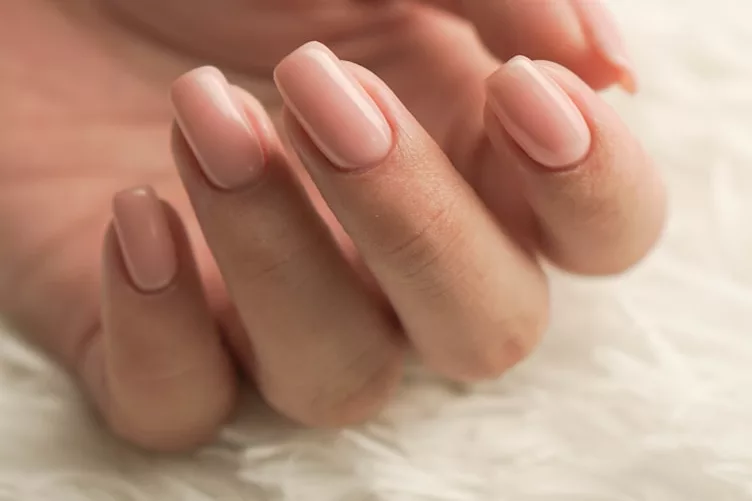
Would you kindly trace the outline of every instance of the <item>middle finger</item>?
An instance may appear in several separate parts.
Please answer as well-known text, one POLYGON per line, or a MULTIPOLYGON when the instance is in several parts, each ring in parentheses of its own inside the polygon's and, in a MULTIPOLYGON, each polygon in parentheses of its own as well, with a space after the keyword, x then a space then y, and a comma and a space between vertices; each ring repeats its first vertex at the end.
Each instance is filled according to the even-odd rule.
POLYGON ((326 201, 349 234, 394 307, 408 335, 428 364, 448 376, 464 380, 495 376, 520 360, 535 344, 547 317, 547 283, 537 263, 503 232, 469 186, 456 171, 435 142, 377 77, 356 65, 345 66, 322 44, 310 43, 293 53, 278 66, 275 77, 290 112, 285 118, 288 134, 326 201))

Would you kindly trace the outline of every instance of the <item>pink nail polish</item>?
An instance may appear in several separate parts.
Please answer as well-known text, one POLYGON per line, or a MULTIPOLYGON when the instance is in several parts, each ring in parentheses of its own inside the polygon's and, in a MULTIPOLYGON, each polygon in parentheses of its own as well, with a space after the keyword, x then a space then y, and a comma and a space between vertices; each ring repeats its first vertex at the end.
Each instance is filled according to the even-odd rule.
POLYGON ((255 179, 265 163, 264 152, 258 137, 241 106, 232 96, 226 79, 219 70, 207 66, 188 73, 177 80, 172 87, 171 97, 179 125, 198 160, 206 176, 215 186, 225 189, 234 189, 242 187, 255 179))
POLYGON ((356 169, 374 165, 382 161, 392 149, 393 140, 391 128, 377 105, 358 82, 344 69, 338 58, 323 45, 314 42, 305 45, 291 54, 280 63, 275 72, 275 79, 286 104, 321 151, 332 163, 343 169, 356 169))
POLYGON ((508 133, 525 152, 535 161, 549 168, 564 168, 575 165, 586 157, 591 147, 592 138, 588 124, 577 107, 571 99, 555 81, 540 71, 534 62, 519 55, 510 61, 488 80, 488 101, 490 108, 508 133))
POLYGON ((173 279, 177 272, 177 262, 175 246, 164 210, 160 201, 153 189, 149 187, 139 187, 118 193, 113 199, 114 224, 120 244, 126 267, 135 285, 144 292, 154 292, 166 287, 173 279))
POLYGON ((619 70, 621 74, 621 84, 627 92, 636 93, 638 86, 636 72, 619 29, 618 25, 614 17, 602 0, 573 0, 573 4, 578 13, 586 34, 604 58, 619 70))

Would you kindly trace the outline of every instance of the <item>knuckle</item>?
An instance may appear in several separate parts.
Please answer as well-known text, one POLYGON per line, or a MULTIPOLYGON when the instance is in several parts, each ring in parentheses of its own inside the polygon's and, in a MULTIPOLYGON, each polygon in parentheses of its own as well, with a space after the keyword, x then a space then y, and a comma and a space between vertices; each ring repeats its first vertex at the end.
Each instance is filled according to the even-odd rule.
POLYGON ((497 341, 492 348, 477 346, 466 348, 462 357, 455 359, 451 362, 437 366, 437 371, 452 379, 465 382, 474 382, 495 379, 501 376, 510 369, 526 358, 530 351, 528 345, 516 337, 505 337, 501 342, 497 341))
POLYGON ((164 426, 158 422, 141 419, 127 418, 120 414, 113 413, 107 420, 109 427, 116 436, 132 444, 147 450, 162 452, 182 452, 198 447, 214 439, 220 428, 220 423, 199 423, 199 427, 194 424, 188 425, 168 421, 164 426))
POLYGON ((125 440, 144 449, 163 452, 178 452, 192 449, 211 441, 234 408, 236 397, 236 387, 230 383, 218 387, 214 384, 210 392, 191 384, 179 391, 171 387, 169 392, 158 388, 150 390, 142 387, 126 390, 120 387, 118 392, 110 388, 108 400, 103 410, 104 417, 113 433, 125 440), (196 398, 197 394, 204 395, 203 399, 196 398))
POLYGON ((260 389, 271 406, 288 417, 305 425, 317 427, 339 427, 358 423, 366 420, 380 411, 386 403, 400 380, 402 364, 402 357, 395 353, 376 359, 366 350, 362 355, 353 359, 351 363, 325 379, 318 378, 312 385, 300 385, 293 381, 286 381, 275 388, 267 386, 260 389))
POLYGON ((548 309, 535 306, 526 311, 519 311, 513 315, 502 315, 484 322, 484 326, 476 327, 473 331, 473 335, 464 337, 467 341, 461 346, 429 364, 438 372, 452 379, 465 382, 471 382, 496 379, 529 357, 538 345, 548 324, 548 309))

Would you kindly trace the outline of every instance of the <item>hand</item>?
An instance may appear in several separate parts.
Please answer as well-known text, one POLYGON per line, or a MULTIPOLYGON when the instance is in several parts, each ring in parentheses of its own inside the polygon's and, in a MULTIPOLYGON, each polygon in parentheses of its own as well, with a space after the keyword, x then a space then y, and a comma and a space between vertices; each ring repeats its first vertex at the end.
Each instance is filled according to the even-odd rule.
POLYGON ((574 273, 618 273, 638 261, 651 248, 662 227, 664 202, 661 182, 639 145, 616 116, 591 90, 619 82, 631 89, 635 81, 609 19, 594 2, 411 2, 191 0, 113 0, 105 5, 89 0, 40 0, 2 5, 0 110, 0 306, 10 319, 81 379, 113 430, 131 441, 156 450, 191 447, 211 437, 232 410, 237 390, 236 361, 255 381, 267 401, 288 416, 311 425, 334 425, 360 420, 378 410, 399 378, 400 359, 409 344, 434 369, 460 381, 497 376, 534 348, 547 320, 546 280, 537 262, 545 258, 574 273), (217 70, 201 69, 178 79, 172 94, 180 128, 173 131, 174 160, 168 147, 173 113, 165 96, 172 80, 206 59, 227 68, 263 102, 228 84, 217 70), (269 76, 277 61, 310 38, 327 42, 340 57, 366 65, 382 79, 354 64, 344 66, 320 45, 309 45, 287 57, 276 73, 289 112, 283 113, 269 76), (517 59, 499 69, 499 62, 519 53, 560 64, 517 59), (286 145, 273 131, 283 114, 286 145), (469 25, 473 22, 489 53, 469 25))

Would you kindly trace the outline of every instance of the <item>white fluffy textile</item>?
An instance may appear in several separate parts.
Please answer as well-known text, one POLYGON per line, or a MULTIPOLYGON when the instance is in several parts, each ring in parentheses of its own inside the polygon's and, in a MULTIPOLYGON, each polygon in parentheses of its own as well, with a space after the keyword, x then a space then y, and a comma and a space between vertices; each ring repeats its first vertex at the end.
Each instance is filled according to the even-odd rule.
POLYGON ((752 28, 752 3, 748 0, 614 0, 613 5, 623 22, 642 75, 643 91, 636 101, 614 92, 610 97, 649 147, 668 177, 673 207, 667 238, 655 256, 634 274, 616 281, 577 281, 559 276, 556 280, 554 323, 544 346, 531 360, 499 382, 470 387, 449 384, 415 369, 395 403, 377 420, 358 428, 335 432, 301 430, 282 423, 254 402, 226 432, 219 443, 190 457, 148 456, 117 443, 95 425, 71 386, 41 360, 5 337, 0 342, 0 500, 27 501, 237 500, 376 501, 732 501, 752 499, 752 227, 752 28))

